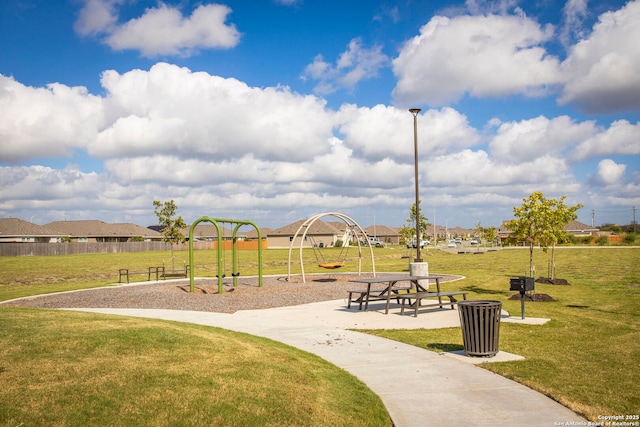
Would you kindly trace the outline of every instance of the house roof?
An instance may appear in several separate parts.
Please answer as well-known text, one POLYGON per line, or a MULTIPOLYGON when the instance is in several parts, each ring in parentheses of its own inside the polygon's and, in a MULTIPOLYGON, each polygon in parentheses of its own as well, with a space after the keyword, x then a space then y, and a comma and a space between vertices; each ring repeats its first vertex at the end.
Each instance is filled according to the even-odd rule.
POLYGON ((395 236, 399 234, 397 229, 392 228, 385 225, 373 225, 363 228, 367 235, 375 237, 378 236, 395 236))
MULTIPOLYGON (((595 232, 599 231, 599 228, 590 226, 586 224, 582 223, 578 221, 570 221, 565 227, 565 231, 569 233, 584 232, 595 232)), ((500 234, 509 234, 512 232, 506 226, 508 220, 503 220, 500 226, 499 231, 500 234)))
POLYGON ((42 226, 16 218, 0 218, 0 237, 26 237, 30 236, 49 237, 58 237, 65 236, 65 234, 51 229, 46 226, 42 226))
POLYGON ((78 220, 76 221, 62 221, 52 222, 45 225, 49 229, 75 237, 130 237, 137 236, 158 238, 162 235, 154 230, 131 223, 114 223, 112 224, 97 220, 78 220))
MULTIPOLYGON (((337 229, 330 224, 321 220, 317 220, 313 222, 307 234, 324 235, 330 235, 342 233, 337 229)), ((300 227, 306 220, 300 220, 293 223, 287 225, 283 227, 273 230, 268 234, 271 236, 276 236, 280 235, 293 236, 300 227)))
POLYGON ((578 221, 572 221, 566 225, 565 230, 568 232, 588 232, 599 231, 599 229, 595 227, 592 227, 586 224, 582 223, 578 221))
MULTIPOLYGON (((215 226, 211 223, 200 223, 195 227, 194 232, 194 236, 197 237, 217 238, 217 230, 215 226)), ((220 225, 221 229, 222 237, 232 237, 233 232, 232 229, 220 225)), ((185 237, 189 236, 191 225, 189 225, 185 228, 180 230, 185 237)))
MULTIPOLYGON (((248 238, 255 239, 258 237, 257 233, 257 229, 251 228, 250 230, 245 233, 246 237, 248 238)), ((260 227, 261 234, 263 239, 267 237, 273 230, 274 229, 268 228, 264 228, 260 227)))

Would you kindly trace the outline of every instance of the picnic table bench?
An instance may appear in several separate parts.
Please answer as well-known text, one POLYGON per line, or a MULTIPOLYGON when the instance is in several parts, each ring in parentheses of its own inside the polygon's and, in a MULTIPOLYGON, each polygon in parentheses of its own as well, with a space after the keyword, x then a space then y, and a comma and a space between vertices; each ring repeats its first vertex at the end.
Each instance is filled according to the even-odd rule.
POLYGON ((178 269, 166 270, 163 266, 161 272, 162 270, 161 277, 164 279, 174 277, 184 277, 184 278, 188 277, 189 273, 189 265, 185 265, 184 269, 178 269))
POLYGON ((466 296, 469 292, 458 291, 440 292, 438 289, 438 292, 417 292, 402 294, 396 296, 398 300, 401 300, 401 314, 404 314, 405 306, 408 301, 410 307, 414 309, 414 317, 417 317, 419 307, 436 306, 443 308, 443 305, 450 305, 452 310, 458 301, 455 297, 457 295, 462 295, 464 300, 466 300, 466 296), (431 304, 425 305, 422 304, 422 299, 438 298, 438 301, 431 304), (442 297, 448 297, 450 301, 442 301, 442 297), (410 301, 415 300, 414 303, 410 301))
POLYGON ((163 279, 175 277, 188 277, 189 273, 189 265, 186 265, 184 269, 178 269, 168 270, 163 266, 156 266, 148 267, 147 271, 132 271, 129 269, 119 269, 119 277, 118 282, 123 284, 123 279, 126 279, 126 283, 130 283, 130 276, 139 275, 147 275, 147 281, 151 281, 152 274, 155 274, 155 279, 157 282, 161 278, 163 279))
POLYGON ((147 275, 147 281, 150 281, 152 274, 155 274, 156 279, 154 280, 158 281, 160 276, 160 272, 164 270, 164 267, 148 267, 147 271, 131 271, 128 269, 119 269, 119 283, 123 283, 123 278, 126 278, 126 283, 130 283, 130 276, 135 275, 147 275))
MULTIPOLYGON (((387 298, 386 294, 389 292, 389 286, 381 289, 372 289, 348 290, 349 295, 347 308, 350 308, 352 302, 358 302, 360 311, 364 302, 365 306, 365 312, 368 308, 368 302, 376 300, 386 300, 387 298), (352 298, 355 294, 359 295, 356 299, 352 298)), ((401 291, 411 291, 411 286, 393 286, 392 284, 390 292, 397 295, 401 291)), ((401 304, 399 300, 397 304, 401 304)))

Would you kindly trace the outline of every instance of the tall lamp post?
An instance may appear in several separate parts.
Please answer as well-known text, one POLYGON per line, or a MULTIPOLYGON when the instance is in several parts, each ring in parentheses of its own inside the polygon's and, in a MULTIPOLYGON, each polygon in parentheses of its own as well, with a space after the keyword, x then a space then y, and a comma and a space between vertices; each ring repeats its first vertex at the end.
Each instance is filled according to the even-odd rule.
POLYGON ((416 247, 417 249, 415 262, 422 262, 421 255, 420 220, 419 195, 418 153, 417 134, 417 116, 421 110, 420 108, 412 108, 408 111, 413 115, 414 121, 414 158, 415 180, 415 213, 416 219, 415 223, 416 239, 416 247))

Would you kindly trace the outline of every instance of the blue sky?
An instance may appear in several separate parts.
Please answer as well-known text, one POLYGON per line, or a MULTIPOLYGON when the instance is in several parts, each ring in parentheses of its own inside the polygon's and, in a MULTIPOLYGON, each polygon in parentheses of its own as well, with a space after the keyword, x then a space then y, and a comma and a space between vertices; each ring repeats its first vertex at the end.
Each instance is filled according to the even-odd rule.
POLYGON ((567 196, 567 204, 582 204, 578 219, 588 224, 630 223, 640 198, 640 1, 483 1, 341 1, 282 0, 210 2, 206 1, 86 0, 17 0, 0 4, 0 217, 17 217, 40 224, 65 219, 98 219, 108 222, 156 223, 151 201, 174 199, 187 223, 203 216, 249 219, 264 227, 276 228, 317 213, 335 211, 351 216, 362 225, 402 226, 414 201, 413 118, 406 109, 417 106, 421 208, 428 219, 440 225, 473 227, 478 223, 499 226, 530 193, 541 190, 549 199, 567 196))

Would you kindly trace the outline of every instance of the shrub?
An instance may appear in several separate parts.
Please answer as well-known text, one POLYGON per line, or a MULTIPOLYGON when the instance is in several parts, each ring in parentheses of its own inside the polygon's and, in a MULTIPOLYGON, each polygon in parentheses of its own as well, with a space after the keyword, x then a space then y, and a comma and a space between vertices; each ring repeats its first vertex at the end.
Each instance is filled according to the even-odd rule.
POLYGON ((606 245, 609 241, 610 240, 606 237, 608 236, 599 236, 595 241, 596 244, 601 246, 606 245))

